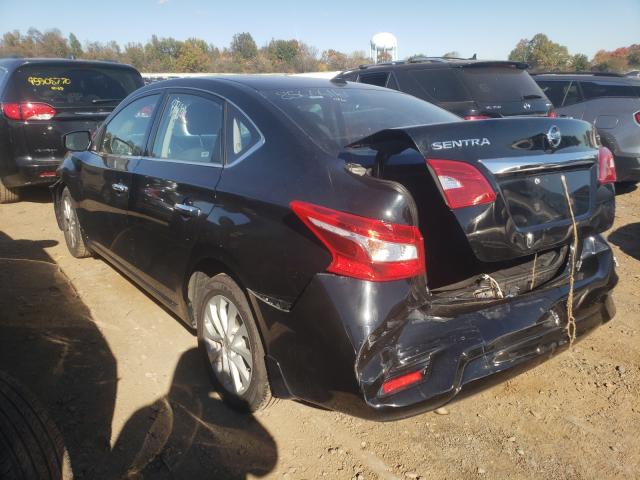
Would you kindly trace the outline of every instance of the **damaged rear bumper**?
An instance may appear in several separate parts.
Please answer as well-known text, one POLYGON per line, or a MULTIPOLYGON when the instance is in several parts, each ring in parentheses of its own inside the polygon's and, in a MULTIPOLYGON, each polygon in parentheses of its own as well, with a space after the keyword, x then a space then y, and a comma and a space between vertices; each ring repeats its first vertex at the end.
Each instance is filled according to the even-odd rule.
MULTIPOLYGON (((279 317, 260 315, 261 321, 267 323, 267 350, 271 377, 275 373, 290 396, 331 409, 374 420, 394 420, 434 409, 479 389, 493 384, 547 359, 568 346, 566 305, 569 288, 565 274, 531 292, 510 298, 482 303, 470 309, 468 303, 462 309, 446 302, 423 301, 415 283, 401 281, 381 283, 359 281, 322 273, 316 277, 289 312, 275 310, 254 299, 254 306, 269 309, 279 317), (413 371, 424 372, 422 382, 385 396, 381 385, 388 379, 413 371)), ((599 241, 603 248, 582 258, 576 277, 574 295, 574 312, 578 338, 612 318, 616 312, 610 292, 617 282, 612 251, 603 241, 599 241)))

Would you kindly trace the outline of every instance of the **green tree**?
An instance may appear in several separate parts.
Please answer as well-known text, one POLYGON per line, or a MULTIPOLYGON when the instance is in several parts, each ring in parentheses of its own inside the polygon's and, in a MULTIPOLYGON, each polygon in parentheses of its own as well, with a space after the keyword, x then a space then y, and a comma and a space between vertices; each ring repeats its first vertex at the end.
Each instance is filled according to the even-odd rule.
POLYGON ((583 54, 575 54, 571 59, 571 69, 574 71, 589 71, 591 67, 589 60, 587 56, 583 54))
POLYGON ((271 40, 271 41, 266 48, 268 56, 271 58, 274 64, 281 65, 285 68, 290 68, 293 64, 300 51, 298 40, 283 40, 279 39, 277 40, 271 40))
POLYGON ((533 70, 547 70, 551 71, 560 70, 566 70, 570 63, 570 57, 567 47, 551 41, 546 35, 538 32, 531 40, 523 39, 519 41, 509 55, 509 60, 527 62, 533 70))
POLYGON ((74 33, 70 33, 68 41, 70 53, 74 58, 78 58, 82 57, 83 53, 82 45, 74 33))
POLYGON ((230 47, 231 54, 238 59, 244 61, 255 59, 258 53, 258 49, 254 40, 250 33, 244 31, 243 33, 235 34, 232 39, 230 47))
POLYGON ((207 72, 211 70, 211 63, 208 50, 208 46, 205 41, 198 39, 192 38, 183 42, 180 46, 179 54, 176 60, 176 67, 178 71, 191 73, 192 72, 207 72))

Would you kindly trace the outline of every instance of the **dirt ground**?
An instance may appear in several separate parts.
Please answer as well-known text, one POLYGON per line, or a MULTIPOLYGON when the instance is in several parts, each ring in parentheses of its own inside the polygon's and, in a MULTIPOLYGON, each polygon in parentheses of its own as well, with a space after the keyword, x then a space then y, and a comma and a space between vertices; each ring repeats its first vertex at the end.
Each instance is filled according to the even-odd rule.
POLYGON ((573 349, 508 382, 450 406, 448 415, 426 414, 393 423, 374 423, 284 400, 262 413, 244 418, 228 410, 210 390, 208 381, 195 350, 196 340, 178 320, 101 259, 76 260, 68 254, 45 190, 32 190, 22 203, 0 206, 0 367, 30 387, 45 404, 65 437, 76 478, 218 479, 272 478, 309 479, 556 478, 566 479, 639 478, 640 466, 640 189, 619 194, 615 226, 607 235, 619 260, 620 283, 616 290, 617 316, 573 349))

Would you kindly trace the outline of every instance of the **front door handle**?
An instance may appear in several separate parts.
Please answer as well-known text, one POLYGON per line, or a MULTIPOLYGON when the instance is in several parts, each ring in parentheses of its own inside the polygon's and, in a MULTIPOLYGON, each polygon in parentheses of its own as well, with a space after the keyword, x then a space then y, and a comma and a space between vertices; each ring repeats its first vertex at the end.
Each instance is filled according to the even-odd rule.
POLYGON ((128 186, 125 185, 121 183, 116 183, 112 184, 112 189, 115 191, 119 193, 126 193, 128 190, 128 186))
POLYGON ((174 205, 174 210, 183 215, 194 217, 197 217, 200 213, 200 209, 197 207, 190 205, 178 203, 174 205))

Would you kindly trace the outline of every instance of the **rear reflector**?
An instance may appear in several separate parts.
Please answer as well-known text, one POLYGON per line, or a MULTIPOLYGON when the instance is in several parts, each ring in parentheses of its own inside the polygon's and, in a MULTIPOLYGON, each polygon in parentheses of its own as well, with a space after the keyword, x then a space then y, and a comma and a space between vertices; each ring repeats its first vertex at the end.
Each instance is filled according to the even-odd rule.
POLYGON ((419 382, 423 379, 423 371, 417 371, 413 372, 393 378, 384 382, 382 386, 382 394, 387 395, 393 393, 406 388, 419 382))
POLYGON ((46 172, 40 172, 38 176, 42 178, 56 177, 56 172, 54 171, 48 171, 46 172))
POLYGON ((328 249, 332 256, 332 261, 326 271, 350 277, 373 281, 387 281, 413 277, 425 273, 425 259, 423 238, 417 227, 413 226, 386 223, 381 220, 358 216, 299 201, 293 201, 290 205, 294 212, 328 249))
POLYGON ((485 115, 468 115, 463 117, 466 120, 479 120, 489 119, 493 118, 485 115))
POLYGON ((640 124, 640 111, 639 111, 634 114, 635 121, 639 124, 640 124))
POLYGON ((461 208, 471 206, 484 204, 493 202, 496 198, 495 192, 483 174, 476 168, 468 163, 457 161, 434 159, 426 159, 427 164, 433 169, 437 176, 446 198, 447 203, 451 209, 461 208))
POLYGON ((5 116, 6 117, 13 120, 48 120, 54 117, 56 113, 56 110, 48 104, 42 103, 25 102, 21 103, 2 103, 2 111, 5 116))
POLYGON ((547 116, 551 118, 557 118, 558 116, 556 112, 552 110, 548 112, 547 116))
POLYGON ((603 146, 599 147, 598 160, 598 182, 601 184, 613 183, 617 181, 617 176, 614 159, 611 151, 606 147, 603 146))

